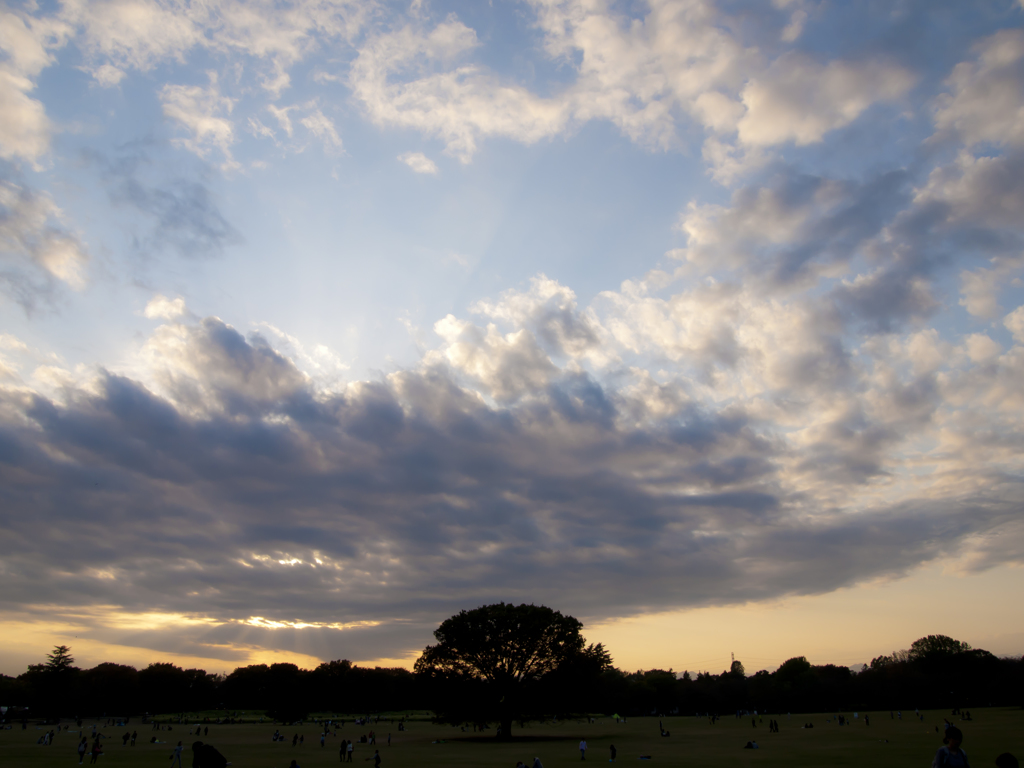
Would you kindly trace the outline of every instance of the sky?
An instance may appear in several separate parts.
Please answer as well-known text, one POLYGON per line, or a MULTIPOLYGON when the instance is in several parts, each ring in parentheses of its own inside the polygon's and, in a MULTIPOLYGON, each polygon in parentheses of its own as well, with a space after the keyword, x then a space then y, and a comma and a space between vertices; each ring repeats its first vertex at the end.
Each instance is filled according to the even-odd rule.
POLYGON ((1024 498, 1024 0, 732 0, 413 0, 85 0, 9 2, 0 6, 0 673, 18 674, 59 642, 70 645, 79 665, 165 661, 221 672, 249 663, 351 661, 410 666, 439 623, 457 611, 499 601, 545 604, 583 620, 588 641, 604 642, 619 668, 722 671, 734 652, 750 673, 793 657, 854 665, 940 632, 999 654, 1024 654, 1024 498))

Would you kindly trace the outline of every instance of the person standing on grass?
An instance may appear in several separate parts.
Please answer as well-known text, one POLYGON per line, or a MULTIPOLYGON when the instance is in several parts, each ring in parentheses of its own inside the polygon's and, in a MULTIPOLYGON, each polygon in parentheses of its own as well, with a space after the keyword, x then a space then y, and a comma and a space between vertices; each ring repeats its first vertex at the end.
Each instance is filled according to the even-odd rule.
POLYGON ((340 744, 339 749, 339 754, 340 762, 345 762, 346 758, 347 744, 347 740, 343 739, 340 744))
POLYGON ((78 745, 79 762, 80 766, 83 762, 85 754, 87 750, 87 739, 83 736, 80 741, 78 745))
POLYGON ((616 749, 613 743, 609 745, 610 754, 610 758, 609 762, 615 762, 617 754, 616 749))
POLYGON ((374 755, 365 759, 366 761, 373 760, 374 762, 374 768, 380 768, 381 762, 381 758, 379 754, 379 750, 375 750, 374 755))
POLYGON ((966 753, 960 748, 963 738, 962 732, 954 726, 950 726, 946 731, 946 745, 940 748, 933 759, 932 768, 971 768, 966 753))
POLYGON ((178 768, 182 768, 181 756, 183 749, 182 743, 183 742, 179 741, 174 749, 172 754, 170 758, 172 768, 173 768, 176 761, 178 768))
POLYGON ((353 760, 354 746, 354 742, 351 740, 349 740, 347 748, 347 762, 352 762, 353 760))
POLYGON ((585 758, 587 748, 587 744, 585 740, 581 740, 579 744, 580 755, 581 755, 580 759, 585 761, 586 757, 585 758))

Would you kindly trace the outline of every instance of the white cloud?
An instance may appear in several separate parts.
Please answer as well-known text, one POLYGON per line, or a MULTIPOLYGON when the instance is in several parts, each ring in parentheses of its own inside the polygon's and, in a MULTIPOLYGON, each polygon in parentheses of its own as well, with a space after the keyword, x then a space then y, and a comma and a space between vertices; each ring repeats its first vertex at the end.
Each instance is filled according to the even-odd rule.
POLYGON ((180 3, 155 0, 100 0, 96 2, 71 0, 63 5, 62 19, 82 29, 82 46, 90 63, 90 69, 100 82, 110 72, 103 67, 148 71, 163 61, 182 61, 191 49, 200 48, 252 57, 257 61, 262 87, 275 96, 290 84, 288 69, 314 49, 318 38, 350 40, 361 29, 372 10, 372 3, 362 3, 355 0, 299 0, 277 4, 268 0, 215 0, 205 3, 180 3))
POLYGON ((922 207, 935 203, 944 206, 944 220, 951 225, 981 226, 1012 229, 1024 233, 1024 155, 1017 153, 993 157, 976 157, 968 152, 961 152, 953 163, 935 168, 930 174, 926 184, 915 193, 915 203, 922 207))
POLYGON ((434 331, 446 342, 442 350, 427 357, 428 363, 443 357, 453 368, 466 375, 491 397, 500 402, 513 402, 523 397, 540 394, 557 374, 557 369, 529 331, 523 329, 502 335, 492 323, 483 329, 449 315, 434 324, 434 331))
POLYGON ((325 150, 332 152, 340 151, 342 147, 342 141, 332 121, 323 114, 319 109, 315 109, 311 114, 301 119, 300 123, 323 142, 325 150))
POLYGON ((64 213, 47 194, 35 192, 8 182, 0 182, 0 250, 18 259, 26 259, 53 277, 76 289, 84 289, 86 282, 85 270, 88 259, 86 248, 77 235, 64 227, 64 213))
POLYGON ((36 165, 36 161, 49 151, 51 126, 42 103, 28 95, 35 87, 34 78, 55 60, 51 51, 64 46, 72 31, 66 24, 51 18, 38 19, 28 15, 0 9, 0 50, 6 58, 0 65, 0 157, 7 159, 25 159, 36 165))
POLYGON ((235 166, 230 149, 235 140, 233 123, 225 116, 231 113, 235 100, 221 95, 218 87, 216 74, 211 72, 209 87, 177 85, 166 85, 159 91, 164 114, 179 123, 192 133, 192 137, 185 139, 175 139, 176 144, 205 158, 211 148, 219 149, 225 158, 225 166, 230 167, 235 166))
POLYGON ((288 114, 289 111, 295 108, 294 106, 289 107, 279 108, 274 105, 268 105, 267 109, 275 118, 278 122, 281 129, 285 131, 286 135, 290 138, 293 136, 294 130, 291 120, 288 114))
POLYGON ((1024 31, 1017 29, 1005 29, 983 40, 975 47, 978 52, 976 59, 958 64, 947 81, 951 91, 938 99, 935 117, 936 126, 940 132, 955 132, 969 145, 985 142, 1015 146, 1024 146, 1024 31))
POLYGON ((807 11, 798 8, 791 16, 789 22, 780 35, 780 39, 784 42, 791 43, 798 39, 802 33, 808 17, 807 11))
POLYGON ((565 0, 531 0, 549 57, 575 68, 576 80, 554 95, 543 98, 518 85, 505 82, 488 70, 463 61, 480 45, 475 32, 453 17, 429 30, 410 26, 373 38, 361 48, 348 82, 374 122, 411 127, 446 140, 449 153, 468 161, 482 137, 503 135, 528 144, 571 129, 577 124, 595 119, 610 120, 635 142, 664 149, 677 144, 676 123, 679 110, 696 116, 719 130, 732 129, 741 107, 721 90, 735 89, 743 82, 743 68, 755 58, 729 35, 723 16, 708 2, 677 3, 655 2, 642 24, 614 14, 605 4, 565 0))
POLYGON ((435 162, 422 153, 416 152, 406 152, 396 158, 410 167, 415 172, 421 174, 438 174, 438 168, 435 162))
POLYGON ((744 187, 734 192, 729 206, 691 202, 680 216, 677 227, 688 236, 686 247, 673 253, 706 273, 743 269, 742 278, 748 282, 763 276, 781 284, 798 283, 836 275, 862 242, 877 233, 885 215, 893 215, 883 202, 892 195, 891 184, 861 185, 833 179, 794 174, 777 178, 771 186, 744 187), (851 217, 850 211, 857 211, 857 217, 851 217))
POLYGON ((110 64, 103 64, 93 69, 91 73, 98 83, 104 87, 112 87, 118 84, 127 75, 124 71, 110 64))
POLYGON ((82 46, 90 56, 118 68, 132 68, 147 71, 164 59, 182 59, 185 52, 203 40, 202 31, 188 13, 187 7, 144 0, 109 0, 105 2, 70 2, 65 5, 64 17, 83 30, 82 46))
POLYGON ((539 98, 520 86, 504 83, 491 73, 471 65, 450 67, 452 62, 479 45, 474 31, 452 17, 428 31, 407 26, 397 31, 374 37, 361 47, 349 73, 349 85, 371 120, 379 124, 413 128, 447 141, 446 152, 467 163, 477 149, 477 140, 489 136, 507 136, 528 144, 557 133, 565 127, 569 115, 565 105, 553 100, 539 98), (442 64, 441 71, 402 82, 394 82, 394 76, 421 69, 432 69, 442 64))
POLYGON ((609 119, 634 141, 664 149, 676 144, 676 114, 679 109, 722 127, 726 118, 721 115, 723 103, 711 104, 704 94, 737 89, 756 57, 755 51, 744 48, 729 31, 729 20, 710 2, 651 2, 646 17, 636 20, 615 15, 606 3, 577 0, 530 0, 538 14, 538 25, 544 33, 546 50, 556 59, 568 63, 578 54, 577 79, 565 94, 577 120, 609 119))
POLYGON ((705 141, 702 148, 702 157, 708 165, 708 172, 717 183, 728 186, 753 171, 762 167, 773 158, 763 147, 743 145, 739 146, 711 135, 705 141))
POLYGON ((179 297, 172 300, 160 294, 158 294, 149 301, 144 309, 143 313, 146 318, 155 319, 173 320, 184 315, 188 312, 183 298, 179 297))
POLYGON ((1015 340, 1019 343, 1024 344, 1024 305, 1007 314, 1003 319, 1003 324, 1012 334, 1015 340))
POLYGON ((963 150, 952 163, 935 168, 929 175, 926 183, 915 192, 914 201, 917 210, 932 219, 935 231, 957 239, 961 248, 966 247, 989 257, 985 266, 972 266, 960 271, 961 295, 960 304, 976 317, 993 318, 999 313, 998 294, 1014 273, 1019 272, 1024 266, 1020 245, 1024 234, 1024 155, 1018 152, 992 157, 977 157, 963 150))
POLYGON ((1003 349, 997 342, 987 335, 982 333, 969 334, 965 339, 964 343, 967 354, 971 361, 975 363, 983 363, 993 359, 1002 353, 1003 349))
POLYGON ((254 334, 247 340, 233 327, 214 317, 208 317, 197 324, 169 323, 158 327, 142 349, 142 356, 159 387, 184 410, 196 414, 239 414, 286 401, 301 390, 307 379, 289 360, 273 350, 261 336, 254 334))
POLYGON ((742 99, 747 111, 737 124, 739 140, 747 144, 766 146, 792 141, 799 145, 820 142, 826 133, 849 124, 875 102, 898 100, 911 88, 916 78, 908 71, 896 65, 877 62, 857 63, 833 61, 823 66, 800 53, 788 53, 779 58, 762 74, 754 78, 742 91, 742 99))
MULTIPOLYGON (((577 0, 531 0, 547 54, 561 65, 575 69, 575 80, 543 99, 520 85, 504 82, 488 70, 467 61, 479 44, 475 32, 453 16, 430 30, 411 25, 370 39, 362 46, 349 74, 349 84, 371 119, 380 124, 411 127, 446 141, 448 153, 468 162, 481 138, 504 135, 525 143, 566 132, 589 120, 609 120, 634 142, 666 150, 681 145, 677 125, 682 117, 696 120, 709 132, 703 153, 716 180, 726 184, 764 164, 768 157, 762 148, 793 141, 800 145, 818 142, 829 131, 848 125, 875 102, 899 100, 916 80, 907 69, 877 61, 862 63, 835 61, 821 65, 798 53, 785 54, 763 72, 758 51, 744 47, 732 33, 732 21, 709 2, 651 2, 648 14, 639 19, 620 15, 606 3, 577 0), (725 138, 738 131, 738 147, 725 138)), ((796 37, 807 13, 798 8, 791 13, 788 37, 796 37)))
POLYGON ((503 292, 498 301, 480 301, 471 306, 471 312, 505 323, 515 328, 525 328, 535 335, 549 353, 558 356, 589 359, 599 365, 606 365, 610 359, 600 343, 601 328, 593 316, 578 309, 576 294, 569 288, 543 274, 531 278, 529 291, 519 291, 512 289, 503 292))
POLYGON ((28 347, 25 343, 13 335, 5 333, 0 333, 0 349, 20 351, 27 351, 28 347))
POLYGON ((4 115, 0 123, 0 156, 7 160, 19 158, 35 161, 49 151, 51 127, 42 103, 27 95, 35 87, 31 80, 0 69, 0 114, 4 115))
POLYGON ((981 268, 973 270, 965 270, 961 272, 960 277, 962 298, 958 301, 971 315, 983 318, 991 318, 998 314, 1001 308, 998 303, 998 292, 1002 286, 1005 275, 1002 270, 981 268))
POLYGON ((254 136, 264 138, 268 138, 272 140, 276 140, 276 135, 274 131, 257 118, 251 117, 247 119, 249 132, 254 136))

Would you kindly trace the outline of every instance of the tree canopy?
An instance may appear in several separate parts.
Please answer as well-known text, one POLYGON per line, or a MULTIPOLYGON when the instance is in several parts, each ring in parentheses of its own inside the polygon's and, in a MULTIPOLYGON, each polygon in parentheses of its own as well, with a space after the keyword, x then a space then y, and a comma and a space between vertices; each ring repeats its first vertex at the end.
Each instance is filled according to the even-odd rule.
POLYGON ((53 651, 47 655, 46 668, 53 671, 63 671, 72 668, 75 659, 71 656, 70 647, 63 645, 55 646, 53 651))
POLYGON ((909 656, 911 660, 937 656, 951 656, 961 653, 965 653, 972 650, 971 644, 943 635, 929 635, 916 641, 909 648, 909 656))
POLYGON ((573 693, 583 693, 612 662, 601 644, 587 646, 581 632, 583 625, 576 619, 544 606, 507 604, 503 602, 459 613, 444 621, 433 634, 438 644, 427 646, 414 668, 418 675, 432 682, 434 710, 439 720, 457 723, 470 722, 480 724, 497 721, 501 738, 510 738, 513 720, 523 721, 555 713, 552 709, 570 712, 579 704, 573 693))

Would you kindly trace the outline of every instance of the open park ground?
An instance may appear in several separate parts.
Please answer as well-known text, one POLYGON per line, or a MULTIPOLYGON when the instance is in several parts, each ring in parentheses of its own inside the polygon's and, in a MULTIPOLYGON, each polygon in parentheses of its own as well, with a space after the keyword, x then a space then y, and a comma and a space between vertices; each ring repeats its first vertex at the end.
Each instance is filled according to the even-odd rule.
MULTIPOLYGON (((211 725, 209 736, 200 738, 216 747, 237 768, 286 768, 294 758, 301 768, 325 768, 339 764, 338 743, 376 730, 383 768, 513 768, 519 760, 529 765, 539 756, 545 768, 580 766, 579 739, 588 741, 587 763, 608 764, 610 743, 618 748, 617 764, 725 767, 871 766, 875 768, 927 768, 942 739, 935 730, 949 711, 926 711, 923 722, 905 711, 902 720, 890 719, 889 712, 872 712, 867 727, 862 714, 848 726, 839 726, 834 715, 777 715, 781 733, 768 733, 767 717, 754 728, 749 717, 724 716, 713 726, 704 718, 675 716, 661 718, 671 737, 659 737, 659 717, 633 718, 619 724, 605 716, 594 723, 566 721, 517 727, 515 741, 505 742, 416 718, 407 723, 408 730, 399 733, 396 722, 357 727, 350 716, 344 716, 345 725, 321 747, 316 723, 280 728, 288 740, 273 743, 274 724, 211 725), (297 733, 305 736, 304 745, 293 749, 290 738, 297 733), (754 738, 761 748, 745 751, 744 744, 754 738), (806 721, 815 724, 813 729, 801 728, 806 721)), ((991 768, 997 755, 1006 751, 1024 757, 1024 710, 1017 708, 972 709, 972 723, 949 717, 966 734, 963 746, 974 768, 991 768)), ((109 736, 98 764, 103 768, 168 767, 173 745, 180 739, 186 747, 183 757, 185 768, 192 765, 188 725, 157 731, 133 718, 130 726, 139 732, 136 747, 123 747, 120 738, 126 727, 99 729, 109 736), (148 743, 154 734, 165 744, 148 743)), ((78 765, 76 725, 60 735, 52 746, 36 745, 44 729, 31 724, 0 732, 0 765, 21 768, 78 765)), ((352 765, 368 765, 375 747, 356 743, 352 765)), ((93 720, 86 719, 85 730, 90 733, 93 720)))

